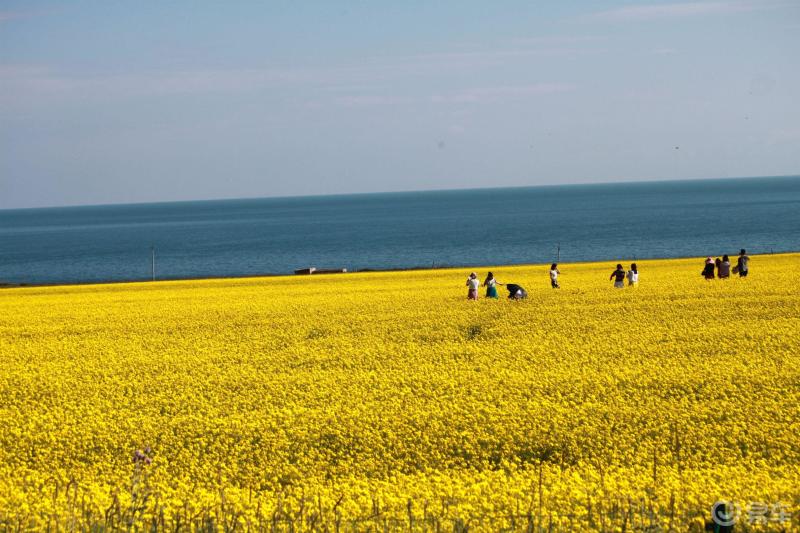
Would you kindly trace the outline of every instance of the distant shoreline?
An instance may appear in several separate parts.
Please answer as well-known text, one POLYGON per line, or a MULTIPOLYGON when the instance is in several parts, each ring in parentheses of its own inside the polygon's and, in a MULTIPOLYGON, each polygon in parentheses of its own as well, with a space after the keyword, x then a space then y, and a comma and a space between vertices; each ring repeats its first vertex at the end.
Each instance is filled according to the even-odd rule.
MULTIPOLYGON (((346 276, 356 274, 433 271, 438 270, 475 270, 499 267, 533 267, 546 266, 546 263, 508 263, 504 264, 480 265, 441 265, 376 269, 367 268, 345 272, 310 274, 280 273, 264 273, 224 276, 170 277, 150 279, 109 280, 77 282, 35 283, 4 283, 0 280, 0 289, 58 287, 75 287, 105 285, 138 284, 148 284, 164 282, 230 280, 265 278, 283 278, 287 277, 306 278, 312 278, 322 276, 346 276)), ((677 256, 675 257, 645 257, 605 259, 598 259, 560 262, 559 264, 573 265, 604 262, 653 261, 667 261, 693 259, 702 259, 702 256, 677 256)), ((747 254, 752 257, 757 257, 800 254, 800 249, 796 250, 769 253, 747 254)), ((734 259, 734 255, 728 254, 734 259)))
POLYGON ((760 180, 758 179, 800 180, 800 174, 790 174, 755 176, 671 178, 665 178, 600 181, 582 181, 567 183, 549 183, 525 185, 506 185, 479 187, 390 190, 382 191, 352 192, 337 192, 325 194, 305 194, 270 196, 229 197, 198 199, 184 199, 126 202, 113 202, 90 204, 47 205, 0 208, 0 213, 42 210, 54 210, 80 208, 108 208, 131 207, 155 205, 190 204, 272 200, 276 201, 289 200, 297 200, 332 199, 348 197, 361 197, 395 195, 404 195, 424 193, 479 192, 499 190, 544 189, 596 186, 623 185, 635 186, 661 184, 680 184, 706 182, 760 180))

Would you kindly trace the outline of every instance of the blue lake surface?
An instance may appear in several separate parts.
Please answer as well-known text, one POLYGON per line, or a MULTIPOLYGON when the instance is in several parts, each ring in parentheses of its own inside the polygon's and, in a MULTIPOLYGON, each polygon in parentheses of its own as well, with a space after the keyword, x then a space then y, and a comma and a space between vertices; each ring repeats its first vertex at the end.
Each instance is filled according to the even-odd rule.
POLYGON ((151 273, 151 246, 155 246, 157 278, 218 277, 258 274, 281 274, 309 266, 354 270, 444 266, 538 263, 554 261, 559 244, 561 263, 594 260, 625 261, 644 258, 734 254, 743 246, 752 254, 800 250, 800 177, 761 177, 757 178, 583 185, 188 202, 33 209, 0 210, 0 283, 60 283, 150 279, 151 273))

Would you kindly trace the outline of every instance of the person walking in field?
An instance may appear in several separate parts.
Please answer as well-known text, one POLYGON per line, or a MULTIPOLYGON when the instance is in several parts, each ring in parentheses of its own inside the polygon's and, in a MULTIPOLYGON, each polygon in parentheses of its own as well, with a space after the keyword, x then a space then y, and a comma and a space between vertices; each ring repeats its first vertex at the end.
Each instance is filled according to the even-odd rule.
POLYGON ((639 278, 638 269, 636 263, 632 263, 629 270, 627 271, 626 275, 628 282, 628 286, 637 286, 639 278))
POLYGON ((747 277, 749 270, 749 256, 746 255, 746 250, 741 248, 737 263, 737 267, 738 273, 741 278, 747 277))
POLYGON ((560 273, 555 262, 551 266, 549 274, 552 288, 556 289, 560 288, 558 281, 558 276, 560 273))
POLYGON ((626 273, 621 264, 617 264, 616 269, 611 275, 609 279, 614 281, 614 288, 624 288, 624 282, 626 275, 626 273))
POLYGON ((488 274, 483 284, 486 288, 486 297, 491 298, 498 299, 497 285, 503 285, 497 281, 492 272, 488 272, 488 274))
POLYGON ((715 265, 714 260, 710 257, 708 257, 705 262, 704 268, 701 274, 706 280, 713 280, 715 277, 715 265))
POLYGON ((506 287, 509 293, 508 299, 518 300, 522 299, 527 298, 527 292, 524 288, 517 284, 506 284, 506 287))
POLYGON ((480 282, 477 277, 476 273, 472 272, 468 278, 466 284, 468 288, 468 300, 478 300, 478 291, 480 284, 480 282))
POLYGON ((731 266, 728 254, 724 255, 720 264, 718 267, 718 277, 721 279, 726 279, 730 277, 731 266))

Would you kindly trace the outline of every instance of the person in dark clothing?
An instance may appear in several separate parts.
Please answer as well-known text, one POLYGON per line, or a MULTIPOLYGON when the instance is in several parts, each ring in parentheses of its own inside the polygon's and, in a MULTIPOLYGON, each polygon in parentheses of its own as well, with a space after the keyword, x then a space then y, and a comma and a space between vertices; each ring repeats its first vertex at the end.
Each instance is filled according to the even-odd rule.
POLYGON ((523 299, 527 297, 527 293, 525 289, 519 285, 511 283, 505 285, 509 293, 508 299, 523 299))
POLYGON ((746 255, 746 250, 741 248, 737 263, 737 267, 738 273, 740 277, 747 277, 749 269, 749 256, 746 255))
POLYGON ((626 273, 621 264, 617 264, 616 269, 611 275, 609 279, 614 281, 614 288, 625 288, 624 280, 625 282, 626 273))
POLYGON ((719 257, 715 259, 715 266, 717 274, 717 277, 721 277, 720 274, 720 269, 722 262, 722 261, 719 257))
POLYGON ((713 280, 715 277, 715 265, 714 261, 710 256, 706 260, 704 268, 701 274, 706 280, 713 280))

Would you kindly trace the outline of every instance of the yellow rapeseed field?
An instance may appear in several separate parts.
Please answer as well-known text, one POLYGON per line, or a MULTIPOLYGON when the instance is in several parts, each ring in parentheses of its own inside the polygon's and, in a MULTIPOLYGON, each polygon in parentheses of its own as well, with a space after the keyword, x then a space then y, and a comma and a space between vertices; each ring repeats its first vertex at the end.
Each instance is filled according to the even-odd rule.
POLYGON ((717 498, 732 500, 741 512, 737 529, 797 529, 800 494, 800 254, 752 257, 749 279, 702 280, 702 259, 639 261, 641 282, 637 288, 614 289, 608 278, 616 262, 560 265, 562 289, 549 288, 548 265, 493 268, 499 281, 523 284, 531 296, 523 302, 492 300, 466 301, 465 280, 471 269, 6 289, 0 292, 0 528, 15 530, 117 528, 283 530, 605 530, 700 530, 717 498))

